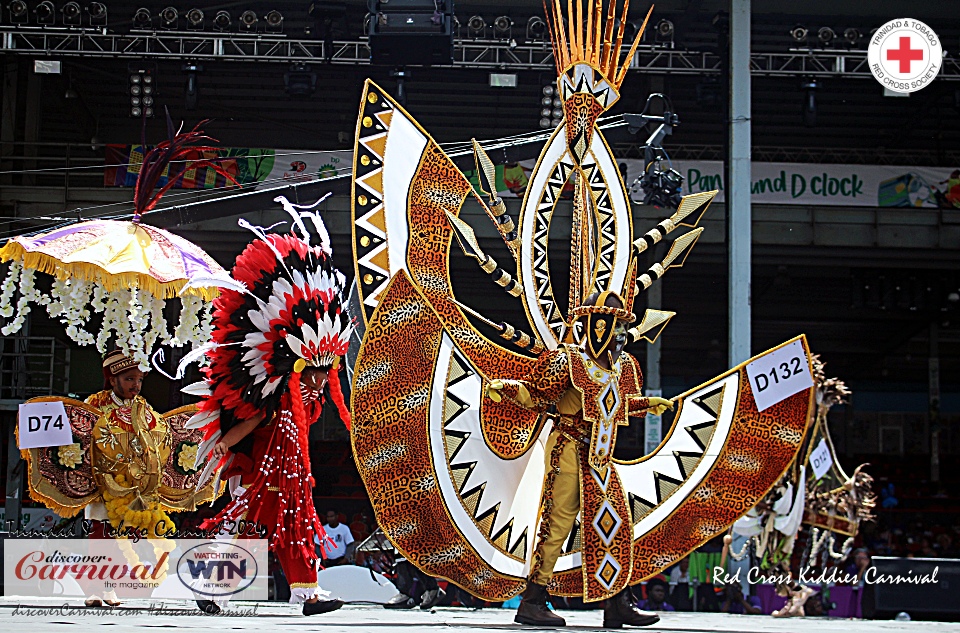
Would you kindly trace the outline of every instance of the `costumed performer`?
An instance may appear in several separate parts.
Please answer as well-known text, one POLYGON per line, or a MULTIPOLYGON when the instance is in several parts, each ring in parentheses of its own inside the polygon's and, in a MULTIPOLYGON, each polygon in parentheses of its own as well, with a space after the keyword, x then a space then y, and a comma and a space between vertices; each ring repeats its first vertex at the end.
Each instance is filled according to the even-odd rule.
MULTIPOLYGON (((319 419, 327 386, 344 422, 350 424, 338 377, 339 357, 346 352, 353 324, 343 307, 344 276, 333 267, 326 230, 322 230, 322 246, 311 246, 305 229, 304 236, 267 234, 255 230, 262 238, 248 245, 237 259, 231 274, 238 286, 224 289, 214 305, 213 334, 205 381, 184 390, 205 397, 191 426, 204 426, 206 438, 198 459, 209 450, 213 456, 210 463, 223 463, 234 499, 218 516, 205 522, 202 527, 210 530, 225 521, 242 521, 267 527, 270 550, 276 554, 291 588, 291 603, 301 603, 304 616, 336 610, 344 603, 318 588, 314 537, 326 538, 314 507, 308 436, 309 426, 319 419)), ((198 599, 200 607, 211 614, 220 611, 218 604, 198 599)))
MULTIPOLYGON (((82 403, 66 398, 40 398, 41 401, 60 400, 67 410, 76 443, 59 447, 24 449, 22 453, 30 468, 29 484, 31 496, 62 516, 73 516, 83 508, 94 538, 117 535, 117 542, 131 566, 142 563, 126 535, 134 530, 152 545, 160 566, 156 576, 164 578, 169 564, 163 555, 174 549, 174 542, 163 537, 176 528, 167 511, 190 511, 214 498, 215 490, 210 484, 196 488, 197 469, 194 464, 200 434, 185 432, 181 427, 195 409, 190 406, 160 416, 140 394, 145 375, 137 360, 115 349, 103 359, 104 390, 91 395, 82 403)), ((115 592, 110 590, 102 598, 92 595, 87 601, 88 606, 119 605, 115 592)))
MULTIPOLYGON (((636 318, 616 293, 606 291, 589 296, 584 305, 573 311, 573 316, 584 321, 584 340, 578 345, 569 343, 542 354, 531 373, 523 380, 494 380, 489 384, 488 395, 497 402, 504 396, 526 408, 544 412, 551 406, 556 406, 557 419, 545 448, 545 478, 541 501, 540 528, 527 586, 514 621, 522 624, 564 626, 566 621, 547 608, 547 587, 553 578, 554 566, 584 504, 601 505, 608 502, 625 516, 630 516, 630 510, 617 474, 611 463, 618 426, 629 424, 629 416, 644 416, 648 411, 657 415, 674 406, 668 399, 642 396, 642 375, 635 358, 622 350, 628 341, 627 325, 636 318), (585 486, 581 497, 581 485, 592 480, 606 483, 599 486, 585 486)), ((659 621, 658 614, 638 609, 631 589, 628 585, 615 596, 606 600, 603 627, 619 628, 623 625, 646 626, 659 621)), ((622 544, 613 539, 609 548, 629 561, 632 542, 627 532, 622 544)), ((598 512, 592 508, 584 510, 583 516, 594 516, 598 512)))

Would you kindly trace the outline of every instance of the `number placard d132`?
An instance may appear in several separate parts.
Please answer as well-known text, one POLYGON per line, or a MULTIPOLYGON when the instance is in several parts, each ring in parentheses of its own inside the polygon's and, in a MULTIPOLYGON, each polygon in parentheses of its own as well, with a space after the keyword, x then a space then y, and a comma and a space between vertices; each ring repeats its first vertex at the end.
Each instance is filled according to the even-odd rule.
POLYGON ((814 386, 807 357, 801 341, 796 341, 771 352, 753 361, 746 366, 747 375, 751 385, 758 411, 762 411, 803 390, 814 386))
POLYGON ((56 401, 48 402, 35 402, 20 404, 18 413, 19 435, 19 448, 25 449, 68 445, 74 443, 70 421, 62 402, 56 401))

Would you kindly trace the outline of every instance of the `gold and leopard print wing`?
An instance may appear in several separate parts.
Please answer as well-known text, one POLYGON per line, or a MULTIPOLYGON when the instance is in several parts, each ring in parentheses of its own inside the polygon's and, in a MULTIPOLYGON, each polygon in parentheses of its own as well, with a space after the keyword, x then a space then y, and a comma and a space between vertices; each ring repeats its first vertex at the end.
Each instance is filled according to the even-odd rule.
MULTIPOLYGON (((62 402, 70 422, 74 443, 66 446, 22 449, 21 454, 28 467, 28 486, 31 498, 41 503, 61 516, 70 517, 76 516, 85 506, 99 498, 99 491, 93 476, 91 456, 92 428, 101 415, 96 407, 74 399, 62 397, 37 397, 26 402, 62 402)), ((16 432, 19 443, 19 427, 16 432)))

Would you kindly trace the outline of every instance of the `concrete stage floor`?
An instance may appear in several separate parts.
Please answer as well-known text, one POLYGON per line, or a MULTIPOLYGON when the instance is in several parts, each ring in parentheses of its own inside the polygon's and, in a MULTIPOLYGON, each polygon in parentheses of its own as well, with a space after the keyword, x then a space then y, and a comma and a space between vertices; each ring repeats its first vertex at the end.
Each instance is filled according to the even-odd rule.
MULTIPOLYGON (((0 599, 0 631, 32 632, 41 633, 102 630, 100 626, 109 625, 111 633, 141 633, 146 629, 175 629, 184 633, 208 633, 228 631, 321 631, 325 633, 353 633, 470 632, 538 629, 513 624, 513 610, 493 609, 436 608, 433 612, 416 609, 402 611, 386 610, 378 605, 347 605, 334 613, 303 617, 296 606, 276 602, 240 603, 230 606, 231 617, 201 615, 192 604, 170 601, 165 602, 129 601, 115 610, 83 608, 81 600, 58 601, 50 599, 5 597, 0 599)), ((747 616, 699 613, 666 613, 657 625, 636 630, 655 632, 692 633, 883 633, 898 631, 933 633, 960 632, 960 623, 875 621, 820 618, 775 619, 769 616, 747 616)), ((602 611, 561 611, 571 631, 602 631, 602 611)))

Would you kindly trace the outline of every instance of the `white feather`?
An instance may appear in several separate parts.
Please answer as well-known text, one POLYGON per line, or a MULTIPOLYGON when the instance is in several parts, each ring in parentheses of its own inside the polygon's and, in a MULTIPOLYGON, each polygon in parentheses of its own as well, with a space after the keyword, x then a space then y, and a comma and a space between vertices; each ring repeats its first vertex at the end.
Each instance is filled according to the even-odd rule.
POLYGON ((221 431, 216 431, 215 433, 201 443, 196 454, 196 460, 194 466, 196 468, 209 456, 213 448, 222 436, 221 431))
POLYGON ((205 381, 198 381, 182 388, 181 393, 198 397, 202 397, 212 395, 212 392, 209 384, 205 381))
POLYGON ((249 294, 247 287, 241 282, 234 279, 225 273, 224 275, 196 275, 190 278, 184 286, 180 290, 178 294, 183 295, 186 290, 195 288, 212 287, 217 287, 232 290, 244 294, 249 294))
POLYGON ((218 418, 220 414, 219 408, 218 410, 199 412, 191 417, 184 425, 184 429, 199 429, 204 427, 212 421, 218 418))
POLYGON ((277 196, 273 201, 280 203, 293 220, 295 227, 299 229, 302 236, 307 245, 310 245, 310 236, 304 224, 300 213, 294 208, 295 206, 284 196, 277 196))

